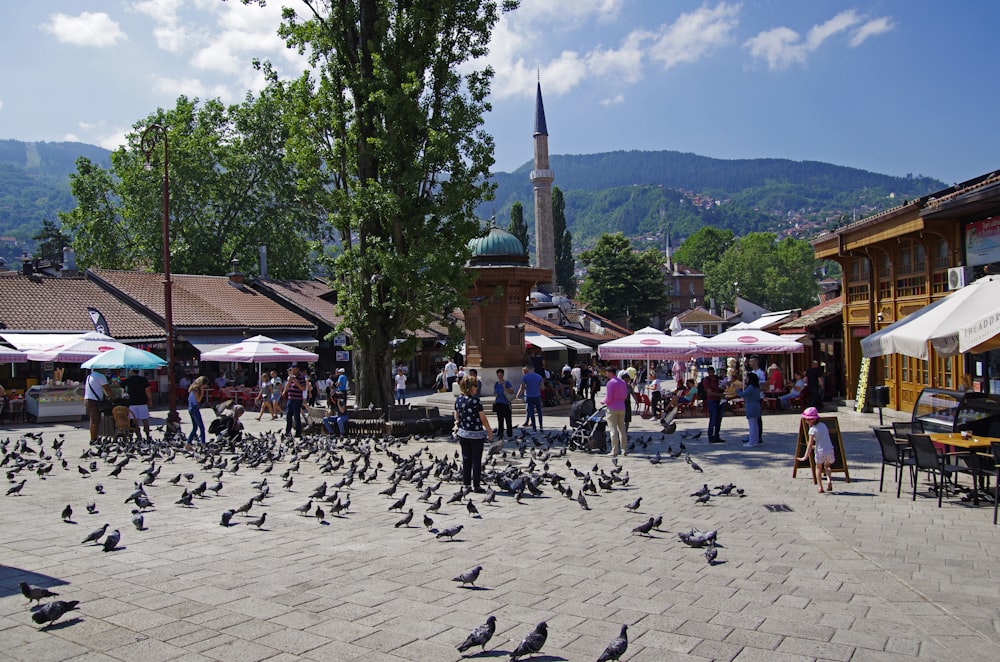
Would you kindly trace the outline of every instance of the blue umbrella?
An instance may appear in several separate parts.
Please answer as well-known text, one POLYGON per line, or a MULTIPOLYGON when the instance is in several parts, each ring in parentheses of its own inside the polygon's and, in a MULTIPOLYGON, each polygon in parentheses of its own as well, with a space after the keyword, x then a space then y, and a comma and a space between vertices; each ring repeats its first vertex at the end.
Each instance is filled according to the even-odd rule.
POLYGON ((166 361, 153 353, 140 349, 128 346, 124 346, 101 353, 83 363, 80 367, 88 369, 154 369, 166 365, 166 361))

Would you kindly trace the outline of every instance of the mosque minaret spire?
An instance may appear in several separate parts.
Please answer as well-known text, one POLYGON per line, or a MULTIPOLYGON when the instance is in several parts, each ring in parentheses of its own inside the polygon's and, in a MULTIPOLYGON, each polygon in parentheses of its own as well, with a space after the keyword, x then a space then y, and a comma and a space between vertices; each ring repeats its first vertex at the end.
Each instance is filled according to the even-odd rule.
MULTIPOLYGON (((539 80, 537 84, 534 130, 533 134, 534 146, 534 168, 529 175, 533 185, 534 193, 536 263, 537 267, 554 271, 555 263, 554 235, 552 201, 552 186, 554 174, 549 165, 548 136, 541 89, 539 80)), ((552 290, 551 284, 539 283, 542 288, 552 290)))

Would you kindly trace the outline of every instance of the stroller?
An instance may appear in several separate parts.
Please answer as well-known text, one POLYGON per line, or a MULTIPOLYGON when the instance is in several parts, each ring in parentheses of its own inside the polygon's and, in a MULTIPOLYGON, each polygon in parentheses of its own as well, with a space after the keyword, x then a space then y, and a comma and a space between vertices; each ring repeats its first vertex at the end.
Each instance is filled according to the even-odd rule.
POLYGON ((589 452, 607 452, 606 430, 607 424, 605 420, 606 408, 602 408, 584 418, 576 425, 571 434, 567 445, 570 450, 589 452))

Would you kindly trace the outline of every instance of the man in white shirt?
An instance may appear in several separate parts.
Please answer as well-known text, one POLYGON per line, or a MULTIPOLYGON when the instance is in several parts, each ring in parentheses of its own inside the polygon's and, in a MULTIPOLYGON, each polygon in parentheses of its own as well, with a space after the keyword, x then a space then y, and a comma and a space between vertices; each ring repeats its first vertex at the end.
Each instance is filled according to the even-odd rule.
POLYGON ((447 381, 447 390, 451 391, 454 383, 458 375, 458 366, 450 358, 445 367, 445 373, 447 381))
POLYGON ((92 370, 85 383, 85 396, 86 408, 89 419, 90 442, 97 440, 101 416, 101 412, 98 403, 105 398, 109 399, 113 398, 106 376, 99 370, 92 370))

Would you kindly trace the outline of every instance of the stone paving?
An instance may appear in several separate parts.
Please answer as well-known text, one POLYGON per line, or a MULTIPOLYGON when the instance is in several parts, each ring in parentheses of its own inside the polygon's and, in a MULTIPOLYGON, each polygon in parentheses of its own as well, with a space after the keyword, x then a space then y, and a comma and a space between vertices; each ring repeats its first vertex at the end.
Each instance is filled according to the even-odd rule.
MULTIPOLYGON (((345 474, 322 475, 314 456, 302 461, 289 490, 280 486, 291 457, 277 463, 268 481, 274 494, 249 514, 268 513, 264 527, 219 525, 220 514, 252 497, 261 472, 245 467, 221 477, 225 487, 185 508, 174 503, 183 489, 213 478, 193 458, 178 454, 147 491, 155 506, 145 514, 146 531, 137 531, 130 522, 132 505, 124 502, 147 463, 137 458, 115 479, 103 459, 95 476, 79 475, 88 432, 78 424, 0 426, 8 452, 23 433, 41 433, 48 454, 57 435, 64 435, 68 470, 58 465, 45 481, 30 472, 20 496, 0 496, 0 658, 15 660, 414 660, 458 660, 457 645, 492 613, 498 629, 482 658, 505 657, 540 620, 548 621, 549 637, 537 660, 593 660, 627 623, 630 643, 623 660, 876 660, 928 659, 997 660, 1000 654, 1000 529, 992 525, 992 508, 948 499, 941 510, 927 492, 898 500, 890 473, 886 492, 878 492, 879 452, 870 428, 879 418, 841 410, 838 414, 852 481, 837 477, 834 494, 818 495, 806 471, 790 475, 798 416, 768 414, 762 448, 742 449, 747 420, 727 415, 722 426, 726 445, 681 439, 681 434, 704 429, 705 418, 679 419, 678 433, 662 439, 655 422, 633 419, 632 440, 653 442, 619 459, 630 483, 589 498, 589 512, 546 485, 543 497, 498 495, 496 506, 477 503, 482 517, 471 517, 464 505, 448 504, 432 515, 436 527, 463 524, 453 542, 437 538, 420 523, 426 507, 413 484, 399 484, 415 511, 411 527, 394 527, 401 514, 387 511, 393 500, 383 495, 393 463, 384 451, 372 457, 383 464, 375 481, 351 485, 349 514, 320 521, 294 512, 325 479, 331 485, 345 474), (35 626, 18 581, 49 587, 80 607, 46 629, 35 626), (681 544, 676 534, 694 528, 719 531, 718 564, 709 567, 700 551, 681 544), (120 548, 108 553, 79 541, 106 522, 123 533, 120 548), (746 497, 715 497, 703 506, 687 495, 706 483, 711 487, 730 482, 744 488, 746 497), (681 458, 651 464, 648 459, 682 442, 705 473, 697 473, 681 458), (477 564, 484 567, 475 587, 463 587, 451 578, 477 564), (631 529, 659 514, 664 524, 650 536, 634 535, 631 529), (62 522, 60 512, 68 502, 74 508, 73 524, 62 522), (187 471, 195 477, 173 486, 166 480, 187 471), (639 496, 643 501, 635 514, 623 507, 639 496), (94 501, 99 512, 88 515, 84 504, 94 501), (787 511, 770 511, 768 504, 787 504, 787 511)), ((572 452, 548 462, 576 492, 580 483, 571 470, 613 469, 611 457, 572 452)), ((458 446, 448 440, 415 439, 391 450, 402 456, 453 456, 458 446)), ((279 430, 278 422, 258 422, 248 413, 249 433, 279 430)), ((564 417, 546 416, 550 430, 566 425, 564 417)), ((446 482, 438 492, 447 500, 458 485, 446 482)), ((527 466, 531 456, 499 459, 527 466)))

